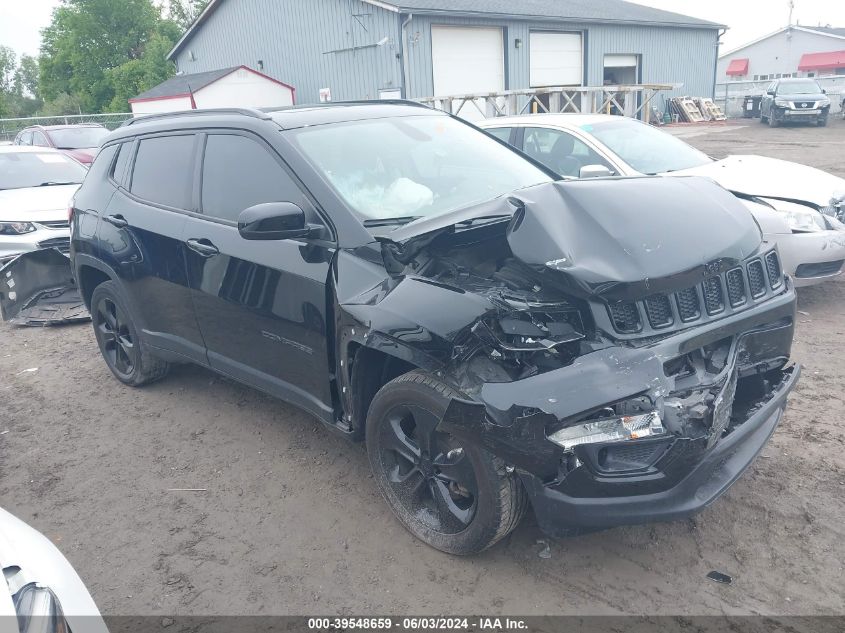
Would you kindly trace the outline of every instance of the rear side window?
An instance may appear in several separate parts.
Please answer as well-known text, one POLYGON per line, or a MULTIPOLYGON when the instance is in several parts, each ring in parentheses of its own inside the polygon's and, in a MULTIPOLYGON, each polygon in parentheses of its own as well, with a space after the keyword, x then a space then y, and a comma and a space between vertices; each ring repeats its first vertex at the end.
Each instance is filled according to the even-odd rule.
POLYGON ((281 165, 265 147, 255 140, 242 135, 208 135, 203 168, 202 185, 202 205, 204 214, 215 218, 236 222, 241 212, 247 208, 257 204, 271 202, 293 202, 305 209, 307 202, 303 193, 281 165))
POLYGON ((120 144, 117 157, 112 170, 110 176, 115 182, 122 186, 124 183, 126 168, 133 144, 134 142, 130 141, 125 143, 120 144))
POLYGON ((175 136, 145 138, 140 141, 131 182, 131 192, 140 198, 153 203, 179 209, 189 210, 192 206, 192 191, 193 183, 195 135, 181 135, 175 136))

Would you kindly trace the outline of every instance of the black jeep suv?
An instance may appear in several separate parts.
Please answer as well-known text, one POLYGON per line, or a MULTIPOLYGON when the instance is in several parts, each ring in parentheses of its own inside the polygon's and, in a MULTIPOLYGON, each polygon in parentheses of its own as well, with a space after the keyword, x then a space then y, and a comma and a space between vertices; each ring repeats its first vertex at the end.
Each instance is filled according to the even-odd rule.
POLYGON ((748 467, 777 426, 799 370, 789 364, 796 296, 773 246, 762 241, 760 229, 739 200, 707 179, 628 178, 557 182, 549 172, 464 121, 418 105, 397 102, 335 105, 277 111, 203 111, 138 119, 109 135, 72 206, 72 265, 104 358, 118 380, 135 387, 163 377, 171 363, 194 362, 296 404, 353 440, 365 440, 375 479, 398 518, 420 539, 446 552, 468 554, 490 546, 512 531, 530 504, 542 528, 553 535, 686 516, 713 502, 748 467))

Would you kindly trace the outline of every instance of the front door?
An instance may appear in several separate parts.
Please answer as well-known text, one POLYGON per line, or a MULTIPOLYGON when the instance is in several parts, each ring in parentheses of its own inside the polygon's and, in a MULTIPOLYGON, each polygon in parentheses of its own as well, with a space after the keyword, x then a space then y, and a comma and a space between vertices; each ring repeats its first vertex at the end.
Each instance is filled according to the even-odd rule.
POLYGON ((238 215, 247 207, 266 202, 293 202, 304 209, 310 223, 321 223, 314 206, 271 147, 247 132, 220 131, 206 135, 202 169, 201 202, 202 217, 189 217, 183 233, 188 273, 199 326, 206 344, 209 366, 291 402, 328 421, 333 421, 327 343, 326 286, 334 250, 333 244, 319 240, 246 241, 237 230, 238 215))

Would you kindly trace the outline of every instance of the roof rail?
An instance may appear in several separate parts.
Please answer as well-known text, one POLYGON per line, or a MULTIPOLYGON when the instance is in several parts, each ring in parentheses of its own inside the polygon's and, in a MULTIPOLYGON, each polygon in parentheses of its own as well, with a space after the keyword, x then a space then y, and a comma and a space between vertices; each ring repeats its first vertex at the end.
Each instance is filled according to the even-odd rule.
POLYGON ((160 113, 145 115, 127 120, 120 127, 124 127, 139 123, 176 117, 203 115, 218 115, 235 114, 265 120, 272 118, 267 113, 256 109, 248 108, 212 108, 210 109, 202 109, 181 111, 166 113, 160 113))
POLYGON ((266 113, 293 112, 300 110, 315 108, 326 108, 342 106, 355 105, 377 106, 378 105, 401 105, 418 107, 428 109, 433 109, 431 106, 417 101, 402 99, 377 99, 373 100, 356 100, 325 102, 312 104, 305 104, 273 107, 261 108, 261 111, 266 113))

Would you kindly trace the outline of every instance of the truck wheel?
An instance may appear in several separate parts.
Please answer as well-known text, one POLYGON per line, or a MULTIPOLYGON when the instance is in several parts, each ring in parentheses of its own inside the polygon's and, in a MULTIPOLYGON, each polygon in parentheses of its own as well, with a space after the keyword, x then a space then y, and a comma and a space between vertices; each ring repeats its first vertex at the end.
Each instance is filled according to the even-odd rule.
POLYGON ((817 121, 817 126, 820 127, 825 127, 827 124, 827 118, 826 116, 824 117, 820 117, 817 121))
POLYGON ((770 117, 768 119, 768 123, 771 128, 775 128, 779 126, 780 122, 778 121, 773 113, 770 113, 770 117))
POLYGON ((483 551, 502 539, 516 527, 525 512, 528 498, 518 477, 508 471, 504 462, 478 446, 464 442, 436 428, 452 398, 462 396, 432 375, 414 370, 397 378, 381 388, 373 400, 367 417, 366 436, 368 455, 375 480, 394 513, 411 533, 434 548, 451 554, 468 555, 483 551))
POLYGON ((91 297, 91 315, 96 338, 105 362, 116 378, 126 385, 138 387, 163 378, 169 370, 169 364, 151 355, 143 346, 138 336, 138 331, 130 314, 113 281, 107 281, 96 287, 91 297))

